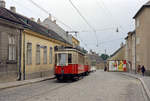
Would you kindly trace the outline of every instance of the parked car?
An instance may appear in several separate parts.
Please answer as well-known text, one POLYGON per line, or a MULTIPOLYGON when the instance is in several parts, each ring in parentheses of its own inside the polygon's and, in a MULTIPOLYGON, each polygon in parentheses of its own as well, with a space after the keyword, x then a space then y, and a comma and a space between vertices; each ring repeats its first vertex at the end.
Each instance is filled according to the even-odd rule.
POLYGON ((94 66, 92 66, 90 70, 90 72, 96 72, 96 67, 94 66))

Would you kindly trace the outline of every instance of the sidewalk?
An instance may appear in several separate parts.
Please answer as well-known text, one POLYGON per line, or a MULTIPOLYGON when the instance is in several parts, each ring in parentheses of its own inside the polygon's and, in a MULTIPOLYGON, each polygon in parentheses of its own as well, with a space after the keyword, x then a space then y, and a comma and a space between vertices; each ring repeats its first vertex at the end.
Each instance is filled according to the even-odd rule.
POLYGON ((5 83, 0 83, 0 90, 10 88, 21 86, 35 83, 47 80, 54 79, 54 76, 50 76, 52 77, 45 77, 33 79, 27 80, 17 81, 5 83))
POLYGON ((129 76, 130 76, 139 80, 140 80, 143 86, 145 91, 146 91, 148 97, 150 100, 150 76, 143 76, 139 74, 126 73, 122 73, 129 76))

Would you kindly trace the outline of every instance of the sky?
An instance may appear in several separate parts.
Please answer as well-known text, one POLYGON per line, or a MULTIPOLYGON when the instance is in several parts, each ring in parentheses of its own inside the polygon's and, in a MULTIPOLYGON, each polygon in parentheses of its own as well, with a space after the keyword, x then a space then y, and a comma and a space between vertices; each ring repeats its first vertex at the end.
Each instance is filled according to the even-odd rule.
MULTIPOLYGON (((53 21, 54 19, 58 20, 57 23, 59 25, 66 31, 78 31, 77 37, 80 41, 80 45, 86 49, 88 50, 92 50, 98 53, 99 54, 105 53, 105 51, 108 55, 112 54, 119 48, 121 43, 125 43, 124 39, 129 31, 133 31, 135 28, 135 23, 133 17, 143 4, 144 4, 149 0, 71 0, 81 13, 88 22, 90 26, 86 23, 73 7, 70 3, 69 0, 32 0, 46 10, 54 17, 52 17, 53 21), (59 21, 63 22, 65 24, 61 24, 59 21), (92 30, 94 29, 95 31, 92 30), (117 31, 118 28, 118 33, 117 31)), ((24 15, 30 18, 33 17, 37 20, 39 18, 43 21, 44 19, 48 17, 48 13, 46 13, 31 3, 30 0, 5 0, 6 2, 6 6, 9 10, 10 6, 15 6, 16 8, 17 13, 24 15)))

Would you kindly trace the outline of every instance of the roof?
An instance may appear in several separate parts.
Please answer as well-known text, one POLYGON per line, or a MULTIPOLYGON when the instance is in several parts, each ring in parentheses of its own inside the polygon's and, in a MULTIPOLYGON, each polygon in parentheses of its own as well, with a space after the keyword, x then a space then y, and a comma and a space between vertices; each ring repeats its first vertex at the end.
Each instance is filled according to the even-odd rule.
POLYGON ((125 47, 125 45, 124 45, 121 47, 113 53, 110 57, 111 58, 117 54, 121 49, 125 47))
POLYGON ((33 21, 26 17, 19 14, 13 12, 5 8, 1 7, 0 8, 0 18, 2 18, 11 22, 13 22, 19 24, 24 27, 24 28, 29 29, 40 34, 53 39, 69 44, 71 43, 69 43, 60 36, 55 32, 39 24, 34 21, 33 21))
POLYGON ((137 32, 135 30, 131 32, 126 33, 128 34, 125 38, 126 41, 129 37, 131 34, 131 36, 135 34, 137 32))
POLYGON ((135 15, 133 18, 135 19, 139 14, 145 7, 150 7, 150 1, 149 1, 143 5, 135 15))

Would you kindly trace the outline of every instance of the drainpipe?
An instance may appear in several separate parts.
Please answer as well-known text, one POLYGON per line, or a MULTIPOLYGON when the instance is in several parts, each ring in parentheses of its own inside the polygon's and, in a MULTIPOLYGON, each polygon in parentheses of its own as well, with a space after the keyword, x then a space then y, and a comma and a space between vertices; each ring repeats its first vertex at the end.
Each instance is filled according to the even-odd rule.
POLYGON ((23 80, 25 80, 25 33, 22 34, 24 34, 23 45, 23 80))
POLYGON ((19 76, 18 81, 22 80, 21 79, 22 74, 21 73, 21 57, 22 45, 22 32, 20 28, 20 32, 19 45, 19 76))

